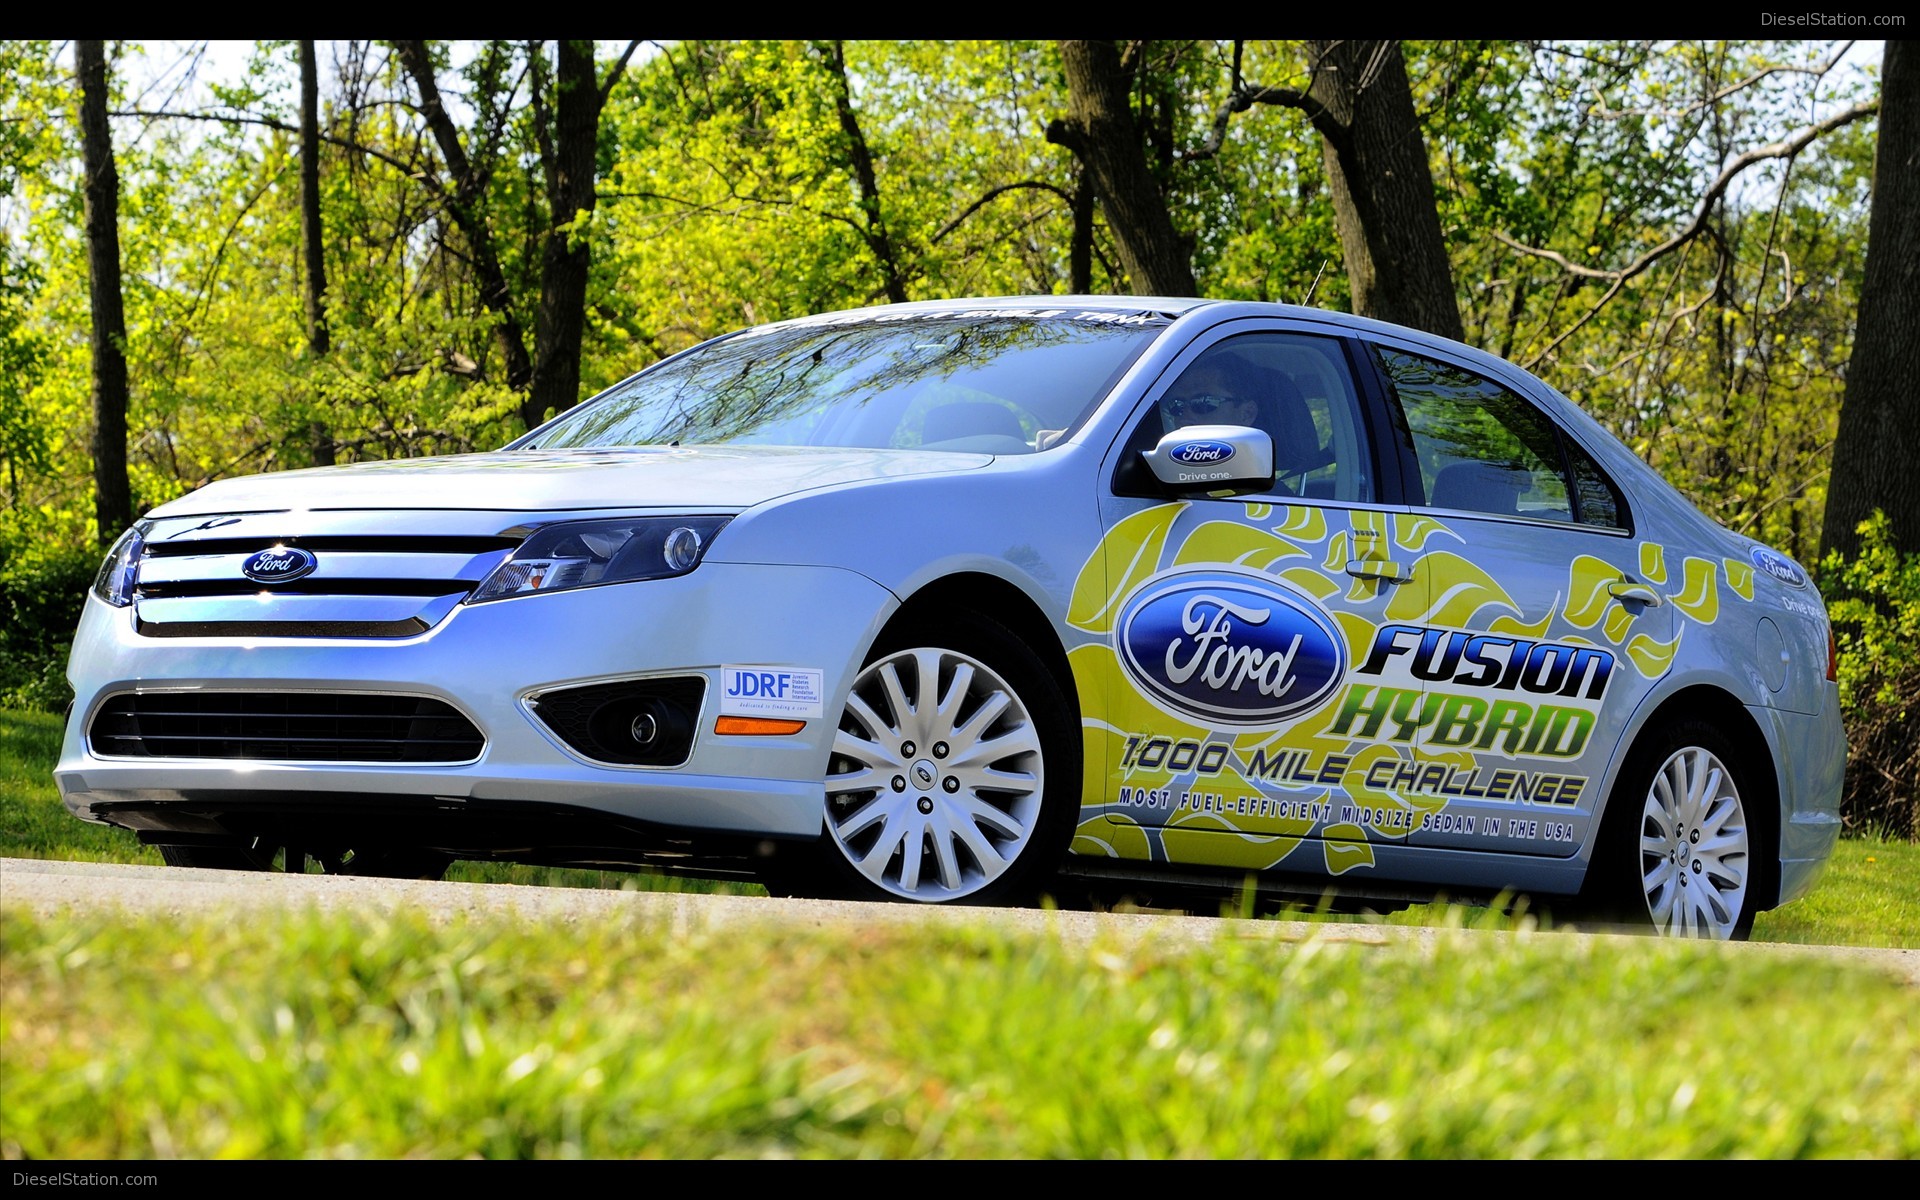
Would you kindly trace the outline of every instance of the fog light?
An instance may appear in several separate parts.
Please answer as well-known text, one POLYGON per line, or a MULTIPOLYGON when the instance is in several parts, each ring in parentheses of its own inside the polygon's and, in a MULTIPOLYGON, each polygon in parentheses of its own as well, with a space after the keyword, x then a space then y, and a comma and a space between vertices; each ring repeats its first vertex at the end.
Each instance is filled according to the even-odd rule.
POLYGON ((629 729, 629 735, 636 744, 642 747, 650 746, 657 738, 659 733, 659 725, 652 713, 644 711, 634 717, 629 729))
POLYGON ((528 698, 532 713, 577 752, 594 761, 624 765, 673 766, 685 762, 690 754, 706 684, 702 677, 660 677, 555 689, 528 698))

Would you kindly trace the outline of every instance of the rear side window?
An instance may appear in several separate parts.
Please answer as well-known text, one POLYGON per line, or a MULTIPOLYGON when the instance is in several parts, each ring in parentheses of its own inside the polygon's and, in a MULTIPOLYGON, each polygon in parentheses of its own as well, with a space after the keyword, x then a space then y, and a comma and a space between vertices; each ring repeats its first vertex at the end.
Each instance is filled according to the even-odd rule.
POLYGON ((1618 491, 1594 461, 1535 406, 1503 385, 1456 365, 1386 347, 1373 346, 1374 356, 1391 384, 1409 431, 1418 468, 1419 501, 1429 507, 1615 528, 1625 527, 1618 491))

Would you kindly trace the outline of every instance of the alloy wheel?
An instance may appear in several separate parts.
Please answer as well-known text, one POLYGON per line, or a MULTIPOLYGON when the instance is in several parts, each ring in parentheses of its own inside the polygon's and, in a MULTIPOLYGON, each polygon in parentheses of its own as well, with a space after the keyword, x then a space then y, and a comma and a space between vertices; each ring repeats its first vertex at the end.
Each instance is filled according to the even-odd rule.
POLYGON ((891 654, 865 667, 852 686, 839 728, 826 784, 827 829, 848 865, 875 887, 902 899, 937 902, 974 896, 999 880, 1036 838, 1045 785, 1042 740, 1031 713, 1010 684, 984 661, 952 650, 922 647, 891 654))
POLYGON ((1640 858, 1643 894, 1655 928, 1668 935, 1726 940, 1732 936, 1746 906, 1750 881, 1750 838, 1746 814, 1733 774, 1718 756, 1699 746, 1687 746, 1673 753, 1655 774, 1645 798, 1640 829, 1640 858))

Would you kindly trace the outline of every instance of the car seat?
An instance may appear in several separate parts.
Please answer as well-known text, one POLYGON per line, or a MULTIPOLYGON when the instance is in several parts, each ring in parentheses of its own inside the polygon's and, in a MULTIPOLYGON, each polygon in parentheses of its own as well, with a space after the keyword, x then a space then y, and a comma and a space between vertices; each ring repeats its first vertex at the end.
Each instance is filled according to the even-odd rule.
POLYGON ((1298 483, 1306 474, 1331 462, 1331 454, 1321 443, 1318 431, 1303 395, 1290 376, 1271 370, 1260 372, 1260 421, 1273 440, 1275 472, 1283 490, 1299 495, 1298 483))
POLYGON ((1507 516, 1520 516, 1518 497, 1533 485, 1530 472, 1484 460, 1467 460, 1453 463, 1439 471, 1434 480, 1429 501, 1431 506, 1507 516))

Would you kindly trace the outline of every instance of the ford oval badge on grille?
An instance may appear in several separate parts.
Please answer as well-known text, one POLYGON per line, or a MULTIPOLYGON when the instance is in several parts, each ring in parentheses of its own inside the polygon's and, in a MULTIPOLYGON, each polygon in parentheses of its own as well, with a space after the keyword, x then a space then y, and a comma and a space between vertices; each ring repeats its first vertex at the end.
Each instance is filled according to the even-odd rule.
POLYGON ((1124 668, 1148 696, 1173 711, 1209 725, 1269 725, 1317 707, 1331 697, 1346 672, 1345 644, 1331 620, 1303 597, 1296 597, 1275 580, 1223 572, 1185 572, 1149 582, 1124 604, 1116 628, 1117 649, 1124 668))
POLYGON ((255 581, 267 584, 277 584, 301 578, 311 573, 317 566, 317 558, 311 553, 300 548, 276 546, 256 553, 248 558, 241 567, 242 574, 255 581))
POLYGON ((1207 440, 1201 440, 1181 443, 1169 448, 1168 455, 1174 462, 1187 465, 1198 464, 1223 463, 1233 458, 1235 453, 1232 445, 1224 442, 1207 440))

